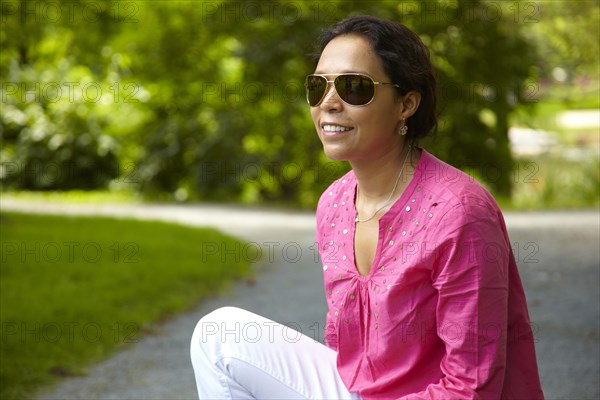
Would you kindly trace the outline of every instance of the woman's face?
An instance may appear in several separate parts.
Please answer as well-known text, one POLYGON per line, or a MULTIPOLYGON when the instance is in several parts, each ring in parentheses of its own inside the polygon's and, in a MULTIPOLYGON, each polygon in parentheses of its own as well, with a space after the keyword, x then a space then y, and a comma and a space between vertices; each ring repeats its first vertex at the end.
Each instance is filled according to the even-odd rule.
MULTIPOLYGON (((319 105, 311 108, 311 115, 326 155, 330 159, 361 162, 378 159, 393 152, 398 155, 403 144, 403 137, 396 133, 402 116, 403 104, 396 98, 394 86, 388 85, 376 85, 375 96, 370 104, 363 106, 348 105, 341 100, 330 82, 326 95, 319 105), (330 130, 331 125, 348 128, 342 131, 330 130)), ((390 82, 390 78, 385 73, 379 59, 366 39, 358 35, 343 35, 335 38, 328 43, 321 55, 315 73, 319 74, 362 73, 368 75, 378 82, 390 82)), ((333 80, 334 76, 327 79, 333 80)))

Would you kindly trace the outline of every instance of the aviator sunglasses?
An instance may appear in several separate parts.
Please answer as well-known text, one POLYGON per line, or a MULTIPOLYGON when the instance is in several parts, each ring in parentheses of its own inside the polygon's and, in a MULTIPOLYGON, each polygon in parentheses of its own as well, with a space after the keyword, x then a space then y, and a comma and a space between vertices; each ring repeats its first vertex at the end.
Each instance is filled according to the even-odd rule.
POLYGON ((347 73, 345 74, 312 74, 307 76, 305 83, 307 99, 310 106, 315 107, 321 104, 328 90, 328 84, 332 82, 335 89, 341 100, 350 105, 359 106, 368 105, 374 98, 376 85, 392 85, 400 89, 400 86, 393 83, 377 82, 367 75, 356 73, 347 73), (327 77, 335 76, 334 80, 328 80, 327 77))

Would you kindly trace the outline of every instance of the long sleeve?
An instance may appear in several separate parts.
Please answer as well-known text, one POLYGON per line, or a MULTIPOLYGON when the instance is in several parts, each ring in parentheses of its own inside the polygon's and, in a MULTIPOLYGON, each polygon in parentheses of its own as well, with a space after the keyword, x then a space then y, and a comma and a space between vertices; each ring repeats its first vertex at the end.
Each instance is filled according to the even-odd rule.
MULTIPOLYGON (((326 219, 324 210, 325 206, 326 198, 329 197, 329 192, 325 192, 319 200, 316 212, 316 231, 315 242, 317 250, 321 257, 321 261, 323 261, 323 255, 327 256, 327 250, 329 246, 323 235, 325 228, 326 219)), ((334 319, 330 310, 326 315, 326 319, 324 331, 324 336, 325 344, 330 348, 336 351, 338 350, 338 342, 334 319)), ((328 297, 326 292, 324 296, 328 297)))
POLYGON ((513 257, 508 239, 504 231, 501 216, 496 214, 493 209, 484 206, 460 204, 447 212, 438 226, 437 261, 432 270, 432 283, 438 294, 436 313, 437 324, 436 333, 445 345, 445 355, 439 364, 444 376, 438 383, 430 384, 424 391, 403 397, 407 399, 501 399, 506 365, 509 260, 513 257))

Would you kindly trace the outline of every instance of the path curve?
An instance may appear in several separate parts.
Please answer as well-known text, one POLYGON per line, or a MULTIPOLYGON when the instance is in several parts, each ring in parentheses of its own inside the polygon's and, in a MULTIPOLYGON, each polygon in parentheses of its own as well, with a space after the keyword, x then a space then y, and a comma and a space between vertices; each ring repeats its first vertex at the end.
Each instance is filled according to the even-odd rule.
MULTIPOLYGON (((204 302, 191 311, 167 322, 132 346, 124 349, 105 361, 91 367, 87 376, 67 379, 57 386, 42 389, 37 399, 197 399, 188 350, 191 333, 198 319, 215 308, 226 305, 240 306, 295 328, 321 341, 326 306, 323 299, 321 270, 314 253, 314 213, 273 211, 214 205, 95 205, 24 202, 0 199, 0 211, 78 215, 98 215, 170 221, 193 226, 211 226, 244 240, 263 244, 268 243, 276 250, 292 244, 302 249, 301 257, 291 260, 279 251, 274 251, 270 260, 257 266, 257 280, 252 286, 241 282, 224 295, 204 302)), ((527 212, 505 213, 506 220, 526 291, 531 317, 536 330, 536 346, 542 382, 547 399, 600 399, 600 345, 600 249, 600 217, 597 210, 589 211, 527 212)))

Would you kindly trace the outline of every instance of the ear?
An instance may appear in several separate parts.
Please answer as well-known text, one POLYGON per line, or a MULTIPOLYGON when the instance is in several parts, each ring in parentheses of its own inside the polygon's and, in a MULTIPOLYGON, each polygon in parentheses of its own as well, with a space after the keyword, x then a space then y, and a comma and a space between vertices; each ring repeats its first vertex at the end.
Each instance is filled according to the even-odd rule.
POLYGON ((410 91, 405 95, 400 98, 401 107, 398 108, 399 112, 398 119, 407 119, 414 115, 417 110, 420 103, 421 98, 421 94, 417 91, 410 91))

